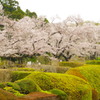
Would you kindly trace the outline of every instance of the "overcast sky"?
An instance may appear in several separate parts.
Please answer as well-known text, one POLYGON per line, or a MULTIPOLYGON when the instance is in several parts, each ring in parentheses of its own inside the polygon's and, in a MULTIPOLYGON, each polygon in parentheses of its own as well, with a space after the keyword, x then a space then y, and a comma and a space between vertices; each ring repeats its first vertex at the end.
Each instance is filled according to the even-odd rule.
POLYGON ((100 0, 16 0, 19 1, 20 6, 25 12, 25 9, 29 9, 31 11, 36 12, 39 16, 42 15, 46 16, 50 21, 51 19, 56 17, 60 17, 60 19, 56 20, 54 21, 58 21, 58 20, 61 21, 67 18, 68 16, 73 15, 79 15, 85 20, 97 21, 100 22, 100 0))

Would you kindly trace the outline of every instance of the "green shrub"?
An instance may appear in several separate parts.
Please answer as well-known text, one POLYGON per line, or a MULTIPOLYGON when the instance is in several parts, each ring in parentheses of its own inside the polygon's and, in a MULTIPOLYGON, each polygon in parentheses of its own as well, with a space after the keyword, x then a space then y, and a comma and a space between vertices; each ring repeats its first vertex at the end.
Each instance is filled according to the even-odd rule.
POLYGON ((73 68, 68 71, 67 70, 67 74, 75 75, 84 79, 89 82, 89 83, 92 87, 94 89, 99 93, 99 99, 100 97, 100 66, 98 65, 86 65, 81 67, 75 68, 73 68), (77 73, 78 73, 78 74, 77 75, 77 73))
POLYGON ((51 64, 51 61, 49 57, 47 56, 38 56, 37 58, 38 62, 40 62, 42 64, 51 64))
POLYGON ((32 56, 34 57, 24 57, 23 60, 25 62, 31 61, 32 62, 36 62, 37 60, 36 56, 32 56))
POLYGON ((5 87, 4 90, 5 90, 12 93, 17 96, 23 96, 25 94, 22 94, 18 91, 15 90, 11 87, 5 87))
POLYGON ((100 65, 100 60, 88 60, 87 59, 86 64, 98 65, 100 65))
POLYGON ((0 30, 3 31, 4 29, 4 25, 0 24, 0 30))
POLYGON ((59 62, 59 66, 63 66, 72 67, 76 67, 84 65, 84 63, 80 62, 72 62, 74 61, 70 62, 62 61, 64 62, 59 62))
POLYGON ((10 67, 7 65, 7 61, 4 60, 3 62, 1 59, 0 64, 0 68, 2 69, 10 67))
POLYGON ((16 67, 11 70, 18 71, 36 71, 32 68, 20 68, 16 67))
POLYGON ((16 82, 20 87, 21 88, 20 93, 27 94, 31 92, 40 91, 41 91, 40 87, 31 79, 27 79, 25 78, 17 81, 16 82))
POLYGON ((11 87, 15 90, 20 90, 20 88, 18 84, 10 82, 3 82, 1 83, 0 84, 0 88, 4 89, 6 87, 11 87))
POLYGON ((13 88, 15 90, 19 90, 20 92, 20 88, 18 84, 11 82, 7 82, 6 85, 13 88))
POLYGON ((67 99, 67 95, 64 91, 57 89, 53 89, 49 91, 52 93, 58 95, 58 96, 60 99, 61 100, 66 100, 67 99))
POLYGON ((59 73, 65 73, 68 69, 69 71, 69 67, 56 67, 56 72, 59 73))
POLYGON ((41 90, 42 93, 53 94, 49 91, 47 91, 41 90))
POLYGON ((0 88, 4 89, 2 88, 6 87, 6 83, 4 82, 3 82, 1 83, 0 84, 0 88))
POLYGON ((72 75, 61 74, 55 73, 49 73, 39 72, 35 72, 31 74, 26 77, 28 79, 32 79, 42 90, 47 91, 55 88, 59 89, 63 91, 67 94, 68 94, 68 96, 69 100, 92 100, 92 89, 88 82, 87 82, 80 78, 72 75))
POLYGON ((97 57, 96 60, 100 60, 100 57, 97 57))
POLYGON ((31 71, 13 71, 11 77, 12 80, 11 81, 13 82, 17 80, 25 78, 27 76, 33 72, 31 71))

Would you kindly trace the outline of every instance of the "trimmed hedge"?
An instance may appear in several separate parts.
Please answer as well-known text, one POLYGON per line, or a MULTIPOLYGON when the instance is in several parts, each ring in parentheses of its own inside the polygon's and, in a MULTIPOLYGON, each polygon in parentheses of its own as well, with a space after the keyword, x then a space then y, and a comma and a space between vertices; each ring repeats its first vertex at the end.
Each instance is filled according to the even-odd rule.
POLYGON ((88 60, 87 59, 86 64, 98 65, 100 65, 100 60, 88 60))
POLYGON ((66 100, 67 99, 67 95, 64 91, 57 89, 53 89, 49 91, 52 93, 58 95, 58 96, 60 99, 61 100, 66 100))
POLYGON ((19 85, 21 90, 20 89, 20 93, 27 94, 31 92, 34 92, 39 91, 37 92, 41 91, 40 87, 31 79, 27 79, 25 78, 20 80, 19 80, 15 82, 15 83, 19 85))
POLYGON ((46 91, 56 88, 61 90, 65 92, 68 96, 68 100, 92 100, 92 90, 90 85, 84 80, 78 77, 71 75, 62 74, 52 73, 36 72, 35 72, 31 74, 26 77, 25 79, 32 79, 42 90, 46 91))
POLYGON ((21 90, 18 84, 11 82, 7 82, 6 85, 13 88, 15 90, 21 91, 19 90, 21 90))
POLYGON ((12 68, 12 70, 17 71, 36 71, 32 68, 23 68, 25 67, 21 68, 15 67, 16 68, 12 68))
POLYGON ((31 71, 13 71, 11 77, 12 80, 11 81, 13 82, 17 80, 23 79, 24 78, 33 72, 31 71))
POLYGON ((0 84, 0 88, 4 89, 6 87, 11 87, 16 90, 20 90, 20 88, 18 84, 11 82, 3 82, 1 83, 0 84))
MULTIPOLYGON (((85 66, 74 68, 71 69, 66 72, 68 74, 74 75, 82 78, 89 82, 89 84, 93 87, 91 88, 95 89, 99 94, 98 93, 99 97, 100 98, 100 66, 98 65, 85 65, 85 66)), ((95 98, 95 100, 96 100, 96 99, 95 98)))
POLYGON ((21 94, 19 91, 15 90, 11 87, 8 86, 3 89, 5 90, 12 93, 17 96, 23 96, 25 94, 21 94))
POLYGON ((77 62, 69 61, 71 62, 62 61, 64 62, 59 62, 59 66, 63 66, 70 67, 74 67, 83 66, 85 64, 81 62, 77 62))
POLYGON ((6 82, 2 82, 1 84, 0 82, 0 88, 2 88, 2 90, 5 86, 6 88, 6 82))

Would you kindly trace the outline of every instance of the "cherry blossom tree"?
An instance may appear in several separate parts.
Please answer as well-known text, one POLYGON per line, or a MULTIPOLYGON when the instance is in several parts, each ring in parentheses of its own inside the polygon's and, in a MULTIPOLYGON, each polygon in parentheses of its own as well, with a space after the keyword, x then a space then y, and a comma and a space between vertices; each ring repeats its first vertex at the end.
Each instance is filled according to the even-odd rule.
POLYGON ((3 57, 18 57, 39 55, 45 55, 48 53, 53 54, 51 55, 55 58, 61 59, 62 56, 65 60, 68 60, 75 56, 83 57, 87 57, 90 59, 92 59, 98 56, 100 56, 100 44, 99 46, 100 40, 100 26, 95 26, 97 25, 85 23, 79 18, 72 19, 76 22, 77 25, 69 25, 68 21, 65 20, 64 22, 60 23, 45 23, 44 21, 45 17, 36 18, 24 17, 24 18, 17 21, 9 19, 8 19, 5 15, 3 19, 0 23, 0 24, 4 25, 4 30, 0 30, 0 56, 3 57), (83 24, 80 25, 80 23, 84 23, 83 24))

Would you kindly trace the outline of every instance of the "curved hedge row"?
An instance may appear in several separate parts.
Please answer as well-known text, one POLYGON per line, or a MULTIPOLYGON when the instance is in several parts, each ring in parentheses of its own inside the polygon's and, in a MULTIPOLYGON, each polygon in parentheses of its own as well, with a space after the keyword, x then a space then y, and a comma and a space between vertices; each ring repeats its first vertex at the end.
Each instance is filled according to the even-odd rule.
MULTIPOLYGON (((0 84, 0 87, 15 94, 15 95, 20 96, 24 94, 27 94, 31 92, 41 92, 51 93, 56 92, 54 93, 63 98, 64 96, 67 97, 67 100, 97 100, 99 99, 95 99, 97 94, 96 89, 93 89, 93 86, 90 84, 94 84, 94 86, 96 85, 93 83, 89 84, 87 81, 91 74, 95 75, 95 73, 94 72, 96 71, 98 74, 98 71, 95 70, 95 71, 93 69, 92 67, 88 67, 88 69, 86 72, 87 67, 80 67, 76 68, 73 68, 68 71, 67 74, 49 73, 44 72, 28 71, 14 71, 12 72, 14 76, 13 75, 14 82, 8 82, 0 84), (88 73, 92 70, 93 70, 90 75, 86 75, 86 73, 88 73), (73 74, 74 75, 69 75, 69 74, 73 74), (50 92, 50 90, 54 90, 52 91, 50 92), (84 73, 86 76, 85 78, 84 73), (64 94, 65 92, 66 94, 66 95, 64 94), (94 97, 92 96, 94 95, 94 97), (88 76, 88 79, 87 77, 88 76), (93 95, 92 94, 93 92, 93 95)), ((99 67, 94 67, 98 70, 99 67)), ((94 81, 98 82, 100 81, 96 80, 94 81)), ((94 76, 91 76, 91 78, 93 81, 92 77, 94 76)), ((96 86, 96 87, 100 88, 97 85, 96 86)), ((100 78, 98 75, 98 78, 100 78)), ((95 80, 97 78, 96 76, 95 80)), ((98 83, 97 83, 98 85, 100 84, 98 83)))
POLYGON ((25 78, 26 80, 31 79, 43 90, 47 91, 55 88, 59 89, 65 92, 68 96, 68 100, 92 100, 92 94, 91 90, 92 90, 89 84, 84 80, 78 77, 71 75, 62 74, 54 73, 49 73, 39 72, 35 72, 29 75, 25 78))
MULTIPOLYGON (((74 75, 84 79, 84 80, 88 81, 91 86, 92 86, 94 92, 95 91, 96 92, 96 90, 99 94, 98 93, 100 99, 100 66, 98 65, 86 65, 84 66, 75 68, 71 68, 70 70, 65 73, 69 74, 74 75)), ((95 93, 95 94, 96 94, 97 93, 95 93)), ((95 98, 95 100, 96 100, 96 99, 95 98)))

